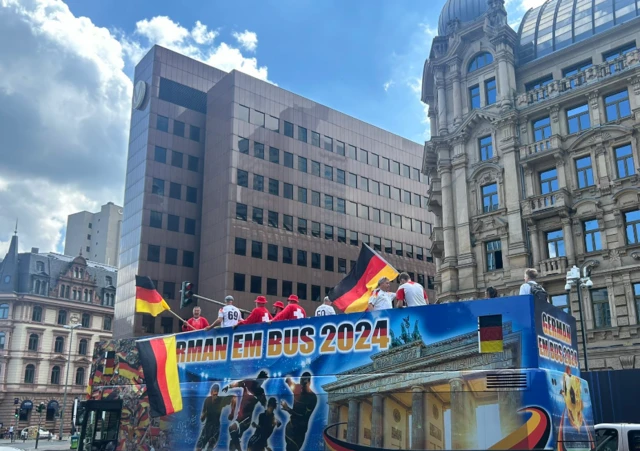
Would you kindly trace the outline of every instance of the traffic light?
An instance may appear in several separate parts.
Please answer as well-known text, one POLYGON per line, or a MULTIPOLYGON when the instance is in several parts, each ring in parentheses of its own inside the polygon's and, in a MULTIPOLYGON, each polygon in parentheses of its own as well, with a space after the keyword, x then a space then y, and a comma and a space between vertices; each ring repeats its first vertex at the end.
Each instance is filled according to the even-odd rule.
POLYGON ((37 412, 41 414, 43 411, 44 413, 45 408, 45 404, 44 403, 40 403, 40 405, 36 408, 37 412))
POLYGON ((18 418, 19 416, 19 410, 17 407, 15 410, 15 418, 18 418))
POLYGON ((182 281, 181 292, 181 299, 180 308, 184 308, 190 304, 194 301, 194 297, 193 289, 194 287, 192 283, 188 281, 182 281))

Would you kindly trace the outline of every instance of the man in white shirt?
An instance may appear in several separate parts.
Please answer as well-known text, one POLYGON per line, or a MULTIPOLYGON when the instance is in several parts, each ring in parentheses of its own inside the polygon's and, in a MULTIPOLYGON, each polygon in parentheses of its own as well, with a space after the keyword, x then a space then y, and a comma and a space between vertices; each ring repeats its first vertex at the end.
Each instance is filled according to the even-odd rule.
POLYGON ((368 311, 374 311, 388 309, 393 309, 393 301, 395 298, 395 294, 389 292, 390 282, 388 278, 384 277, 379 280, 377 288, 373 292, 368 302, 368 311))
POLYGON ((408 307, 423 306, 428 304, 428 297, 424 287, 420 284, 412 281, 408 273, 404 272, 399 275, 400 286, 396 294, 396 307, 399 308, 404 306, 408 307))
POLYGON ((525 270, 524 277, 524 283, 520 286, 519 295, 526 295, 532 293, 532 284, 537 284, 536 280, 538 275, 537 270, 533 268, 529 268, 525 270))
POLYGON ((205 330, 208 330, 221 324, 221 327, 232 327, 237 325, 242 318, 241 313, 239 309, 233 305, 234 299, 232 296, 226 296, 225 300, 226 304, 223 308, 219 309, 218 317, 214 323, 205 330))
POLYGON ((334 315, 336 314, 334 309, 332 305, 332 301, 327 295, 324 299, 323 304, 318 307, 315 312, 315 316, 321 316, 334 315))

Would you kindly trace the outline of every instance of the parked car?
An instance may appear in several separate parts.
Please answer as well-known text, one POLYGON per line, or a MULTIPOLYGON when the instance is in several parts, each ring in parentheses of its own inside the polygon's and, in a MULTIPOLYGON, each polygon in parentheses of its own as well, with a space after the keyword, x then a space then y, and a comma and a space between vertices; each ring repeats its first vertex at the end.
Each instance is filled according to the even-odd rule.
POLYGON ((596 436, 596 451, 640 451, 640 424, 624 423, 603 423, 595 426, 596 436))
MULTIPOLYGON (((35 439, 36 435, 37 426, 32 426, 22 430, 20 434, 20 438, 24 440, 29 439, 35 439)), ((53 435, 52 433, 43 429, 39 429, 39 439, 51 439, 53 435)))

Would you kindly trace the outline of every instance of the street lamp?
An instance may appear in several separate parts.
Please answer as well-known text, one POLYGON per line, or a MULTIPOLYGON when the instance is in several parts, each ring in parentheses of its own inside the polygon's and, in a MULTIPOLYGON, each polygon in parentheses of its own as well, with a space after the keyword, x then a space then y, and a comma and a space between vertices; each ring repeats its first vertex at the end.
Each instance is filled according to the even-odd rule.
POLYGON ((70 336, 68 356, 65 373, 65 383, 64 388, 63 403, 62 408, 60 412, 60 421, 59 440, 62 440, 63 429, 64 421, 64 417, 66 406, 67 393, 68 387, 68 380, 70 368, 71 359, 71 355, 73 340, 73 334, 74 330, 81 327, 81 324, 77 324, 77 319, 72 317, 71 321, 74 323, 69 325, 64 325, 63 327, 70 330, 70 336))
POLYGON ((583 344, 583 350, 585 371, 589 371, 587 350, 586 331, 586 324, 584 320, 581 290, 583 288, 591 289, 593 287, 593 283, 590 279, 586 265, 583 269, 583 275, 581 277, 579 268, 575 265, 567 272, 565 290, 569 293, 574 285, 577 287, 577 291, 579 304, 579 312, 581 324, 581 333, 583 344))

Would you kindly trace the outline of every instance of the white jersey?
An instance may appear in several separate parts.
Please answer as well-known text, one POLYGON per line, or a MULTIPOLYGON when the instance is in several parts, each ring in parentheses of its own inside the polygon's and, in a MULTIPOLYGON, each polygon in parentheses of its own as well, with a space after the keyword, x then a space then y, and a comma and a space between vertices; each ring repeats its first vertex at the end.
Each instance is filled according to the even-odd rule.
POLYGON ((241 312, 238 308, 233 305, 227 305, 219 310, 218 318, 222 318, 222 327, 229 327, 237 325, 238 321, 242 320, 241 312))
POLYGON ((407 307, 411 307, 427 305, 428 300, 426 292, 423 287, 423 286, 418 283, 410 281, 401 285, 396 293, 396 297, 398 300, 405 301, 407 307))
POLYGON ((373 293, 368 302, 368 304, 373 306, 373 310, 393 309, 393 301, 396 295, 393 293, 381 291, 380 289, 376 289, 373 293))
POLYGON ((315 312, 315 316, 319 316, 334 315, 336 314, 334 309, 331 305, 322 304, 317 308, 315 312))

